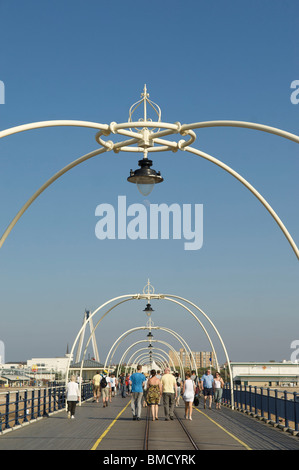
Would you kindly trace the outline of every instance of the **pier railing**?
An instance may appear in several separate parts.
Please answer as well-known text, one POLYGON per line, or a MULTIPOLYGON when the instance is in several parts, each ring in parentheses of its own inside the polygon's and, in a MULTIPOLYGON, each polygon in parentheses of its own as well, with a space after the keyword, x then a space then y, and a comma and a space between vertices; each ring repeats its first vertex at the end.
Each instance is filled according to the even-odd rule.
MULTIPOLYGON (((50 387, 42 387, 26 389, 22 389, 13 391, 0 392, 0 432, 22 425, 34 420, 49 416, 52 413, 60 410, 66 408, 66 389, 65 385, 54 385, 50 387)), ((81 388, 81 400, 82 402, 88 399, 93 395, 91 383, 82 383, 81 388)))
MULTIPOLYGON (((299 396, 297 392, 290 392, 285 390, 279 391, 280 390, 270 388, 244 385, 234 385, 234 406, 237 410, 259 418, 274 425, 299 433, 299 396)), ((231 406, 231 397, 229 384, 226 384, 223 391, 223 403, 231 406)))

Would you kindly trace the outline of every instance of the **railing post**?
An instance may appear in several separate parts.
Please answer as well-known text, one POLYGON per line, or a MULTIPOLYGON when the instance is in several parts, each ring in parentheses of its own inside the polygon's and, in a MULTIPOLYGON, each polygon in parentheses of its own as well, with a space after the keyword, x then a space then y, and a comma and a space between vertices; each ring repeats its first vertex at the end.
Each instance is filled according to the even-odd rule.
POLYGON ((31 419, 34 419, 34 413, 35 397, 35 391, 36 390, 32 389, 31 394, 31 419))
POLYGON ((9 415, 10 399, 10 392, 7 392, 6 397, 6 402, 5 419, 5 427, 6 429, 10 429, 9 420, 9 415))
POLYGON ((244 385, 244 399, 245 413, 247 413, 247 385, 244 385))
POLYGON ((242 386, 240 383, 239 398, 239 407, 242 412, 243 407, 242 392, 242 386))
POLYGON ((44 393, 43 408, 43 416, 47 416, 47 401, 46 388, 44 388, 44 393))
POLYGON ((41 390, 39 387, 38 392, 38 397, 37 412, 37 416, 40 417, 41 417, 41 390))
POLYGON ((15 395, 15 425, 19 425, 20 424, 19 419, 19 391, 17 391, 15 395))
POLYGON ((268 386, 267 391, 267 398, 268 396, 267 403, 267 418, 270 422, 271 418, 270 407, 270 389, 268 386))
POLYGON ((249 410, 251 414, 252 412, 252 387, 250 384, 249 389, 249 395, 250 393, 249 398, 249 403, 250 401, 249 406, 249 410))
POLYGON ((293 393, 294 397, 294 418, 295 426, 295 430, 297 433, 299 429, 298 428, 298 424, 297 407, 297 392, 295 392, 293 393))
POLYGON ((261 387, 260 390, 261 407, 261 417, 264 418, 264 413, 263 398, 263 387, 261 387))
POLYGON ((288 412, 288 392, 286 391, 284 391, 284 396, 285 404, 284 402, 285 416, 285 427, 289 427, 288 412))
POLYGON ((48 402, 49 400, 48 407, 48 413, 50 414, 52 410, 51 395, 51 389, 49 386, 48 391, 48 402))
POLYGON ((254 403, 255 415, 259 414, 257 412, 257 386, 254 386, 255 393, 254 398, 254 403))
POLYGON ((27 400, 28 396, 28 392, 29 391, 25 390, 24 395, 24 422, 28 422, 27 413, 27 406, 28 402, 27 400))
POLYGON ((276 424, 279 424, 278 407, 278 391, 279 390, 275 389, 275 420, 276 424))
POLYGON ((56 400, 57 398, 56 393, 57 389, 56 391, 56 386, 54 386, 53 391, 53 411, 56 411, 57 409, 57 405, 56 400))

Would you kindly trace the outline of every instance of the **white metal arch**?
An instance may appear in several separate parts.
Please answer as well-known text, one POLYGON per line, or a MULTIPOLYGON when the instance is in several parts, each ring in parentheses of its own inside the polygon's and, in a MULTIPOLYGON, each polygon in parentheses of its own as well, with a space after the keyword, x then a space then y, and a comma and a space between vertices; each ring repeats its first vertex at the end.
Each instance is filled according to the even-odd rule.
MULTIPOLYGON (((140 361, 144 359, 145 360, 146 359, 149 361, 148 355, 149 357, 148 351, 143 353, 142 353, 135 357, 134 356, 135 352, 128 361, 128 365, 127 367, 133 368, 133 365, 129 366, 129 364, 133 364, 133 360, 135 364, 140 364, 140 361)), ((155 351, 152 355, 152 359, 158 364, 160 368, 162 364, 165 368, 168 363, 167 358, 155 350, 155 351)))
MULTIPOLYGON (((128 364, 131 361, 135 354, 138 354, 140 352, 149 349, 144 347, 145 348, 141 348, 136 351, 131 355, 128 361, 128 364)), ((160 348, 155 347, 154 350, 157 351, 163 352, 166 356, 167 357, 169 358, 169 356, 165 351, 160 348)), ((119 376, 120 370, 121 366, 122 368, 121 362, 118 364, 117 373, 119 376)), ((125 353, 126 355, 128 351, 126 351, 125 353)), ((174 366, 173 360, 172 362, 173 366, 174 366)), ((167 362, 169 362, 168 360, 167 362)), ((123 358, 122 359, 123 361, 123 358)))
MULTIPOLYGON (((91 332, 84 351, 82 358, 80 372, 80 377, 82 376, 82 372, 84 360, 86 355, 89 343, 91 340, 92 335, 98 327, 101 322, 105 317, 109 313, 116 307, 127 301, 144 298, 148 298, 149 297, 139 294, 135 294, 137 295, 133 295, 121 296, 126 299, 119 302, 102 315, 102 316, 98 321, 91 332)), ((179 305, 191 314, 196 320, 199 324, 203 330, 210 344, 215 358, 216 364, 216 369, 219 369, 219 365, 217 355, 212 341, 206 329, 202 323, 196 315, 187 307, 183 304, 175 300, 167 299, 179 305)), ((98 312, 102 307, 107 305, 110 301, 102 306, 95 310, 90 316, 91 319, 94 314, 98 312)), ((71 355, 73 351, 80 335, 79 334, 75 340, 73 345, 71 355)), ((116 299, 112 299, 111 302, 115 300, 121 297, 117 297, 116 299)), ((79 333, 81 334, 81 329, 79 333)))
MULTIPOLYGON (((162 351, 167 357, 167 353, 163 350, 159 348, 155 348, 155 352, 153 355, 156 361, 156 357, 164 359, 164 367, 171 363, 174 370, 176 370, 174 363, 172 359, 168 357, 169 360, 166 359, 168 358, 159 353, 157 353, 157 349, 158 351, 162 351)), ((125 366, 125 370, 126 372, 129 366, 131 371, 133 368, 133 366, 128 364, 133 361, 133 357, 135 362, 135 363, 139 364, 142 356, 148 356, 148 352, 141 354, 138 357, 134 358, 134 356, 137 352, 134 352, 130 359, 129 359, 126 368, 125 366)), ((142 348, 137 351, 140 351, 147 349, 148 348, 142 348)))
MULTIPOLYGON (((230 373, 230 383, 232 398, 232 403, 234 403, 233 398, 233 384, 230 363, 229 357, 223 341, 218 331, 213 323, 205 313, 199 307, 185 299, 181 297, 168 294, 167 296, 164 294, 139 294, 131 295, 127 294, 127 295, 120 296, 112 299, 106 302, 99 307, 90 314, 89 319, 93 317, 96 313, 109 304, 114 301, 121 299, 124 299, 119 302, 114 306, 109 309, 102 317, 103 318, 114 308, 122 303, 127 300, 137 300, 145 299, 149 300, 154 299, 164 299, 175 303, 181 306, 191 313, 192 316, 196 319, 199 324, 203 327, 202 323, 194 313, 180 302, 173 299, 176 298, 185 301, 196 308, 207 319, 215 331, 222 345, 227 361, 228 366, 230 373)), ((66 373, 66 384, 67 382, 70 365, 71 358, 76 344, 81 334, 83 326, 81 327, 75 340, 72 347, 66 373)), ((82 375, 82 365, 81 367, 80 375, 82 375)), ((95 327, 95 328, 99 325, 99 321, 95 327)), ((214 348, 213 346, 213 351, 215 351, 214 348)), ((216 358, 216 352, 215 355, 216 358)))
POLYGON ((126 128, 140 128, 140 121, 136 122, 130 122, 119 124, 112 122, 110 125, 83 121, 60 120, 54 121, 44 121, 17 126, 0 132, 0 138, 5 137, 20 132, 44 127, 57 126, 74 126, 94 128, 100 130, 96 135, 97 142, 102 146, 102 150, 89 153, 73 162, 59 172, 47 181, 26 203, 11 222, 3 234, 0 240, 0 249, 12 229, 20 218, 36 198, 48 187, 61 176, 75 166, 84 161, 104 151, 112 150, 116 152, 122 151, 137 152, 143 152, 146 145, 146 152, 169 151, 186 150, 206 159, 222 168, 229 173, 245 186, 266 208, 286 237, 298 259, 299 259, 299 251, 293 239, 279 217, 269 204, 252 185, 231 168, 220 161, 203 152, 193 149, 190 145, 195 141, 196 135, 193 130, 206 127, 218 127, 222 126, 231 127, 240 127, 257 130, 273 134, 285 138, 294 142, 299 143, 299 137, 293 134, 277 128, 256 123, 241 121, 219 121, 201 122, 182 125, 178 123, 173 124, 169 123, 147 121, 146 117, 142 123, 143 127, 139 132, 132 132, 126 128), (108 136, 111 132, 131 137, 128 141, 114 143, 111 141, 106 141, 102 139, 102 135, 108 136), (160 138, 175 133, 190 137, 188 141, 182 140, 178 142, 172 142, 160 138), (151 132, 148 129, 163 128, 163 131, 151 132), (141 146, 130 147, 137 143, 141 146), (153 145, 159 143, 158 147, 153 145))
MULTIPOLYGON (((184 371, 183 365, 179 356, 173 347, 168 343, 164 341, 160 340, 153 340, 153 342, 166 345, 167 346, 172 350, 177 359, 181 373, 181 374, 185 372, 184 371)), ((132 347, 143 342, 145 342, 148 340, 141 340, 132 344, 124 353, 122 357, 119 365, 120 365, 124 362, 126 355, 132 347)), ((169 362, 171 362, 173 366, 174 370, 175 369, 175 365, 172 359, 169 356, 169 362)), ((153 348, 164 352, 167 354, 167 352, 163 351, 164 350, 157 348, 153 348)))
MULTIPOLYGON (((131 356, 127 363, 127 367, 133 368, 133 364, 140 364, 140 360, 147 359, 149 362, 149 355, 148 351, 141 353, 137 356, 135 357, 136 352, 131 356)), ((156 347, 152 355, 152 360, 157 361, 163 361, 158 363, 160 367, 163 362, 164 368, 169 363, 167 360, 166 356, 164 356, 156 351, 156 347)), ((145 350, 148 348, 143 348, 141 349, 145 350)))
MULTIPOLYGON (((159 343, 163 344, 170 348, 176 356, 178 361, 180 365, 181 373, 184 371, 183 366, 181 362, 180 358, 177 353, 174 349, 170 344, 164 341, 160 340, 154 340, 151 342, 159 343)), ((131 349, 138 344, 146 342, 149 342, 146 340, 140 340, 138 341, 137 341, 128 347, 126 351, 124 353, 119 363, 120 364, 122 364, 126 355, 130 350, 131 349)))
MULTIPOLYGON (((110 365, 112 361, 117 348, 121 341, 123 340, 129 335, 134 332, 141 330, 147 330, 150 328, 146 326, 141 326, 143 327, 136 327, 129 330, 128 330, 121 335, 119 336, 110 349, 106 357, 104 368, 105 369, 107 368, 109 356, 111 355, 109 362, 108 370, 110 369, 110 365), (115 348, 113 352, 112 353, 113 348, 115 348)), ((197 371, 196 363, 195 363, 193 355, 191 350, 187 343, 175 332, 167 328, 156 326, 151 326, 151 330, 155 329, 159 329, 163 331, 165 331, 173 335, 181 344, 187 353, 187 349, 186 351, 185 346, 186 345, 193 360, 193 365, 197 371)), ((189 356, 189 360, 191 368, 192 368, 191 358, 189 356)))

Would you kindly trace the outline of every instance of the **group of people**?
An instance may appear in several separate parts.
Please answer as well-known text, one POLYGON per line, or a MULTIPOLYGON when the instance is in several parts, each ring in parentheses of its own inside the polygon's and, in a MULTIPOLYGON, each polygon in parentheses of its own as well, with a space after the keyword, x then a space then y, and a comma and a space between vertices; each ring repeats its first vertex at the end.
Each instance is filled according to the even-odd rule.
MULTIPOLYGON (((164 419, 167 421, 174 419, 174 407, 179 405, 180 396, 183 398, 185 405, 185 419, 192 420, 193 403, 195 403, 195 399, 202 391, 204 398, 204 409, 207 405, 211 410, 212 400, 213 396, 216 404, 216 409, 220 409, 224 382, 218 371, 213 377, 209 368, 200 379, 196 375, 195 371, 185 373, 185 380, 181 379, 178 373, 171 374, 169 368, 165 368, 163 376, 160 371, 152 370, 148 378, 142 373, 142 366, 138 364, 136 372, 131 375, 121 374, 118 381, 114 374, 107 375, 98 371, 94 376, 92 380, 93 388, 93 401, 99 403, 100 396, 102 398, 103 408, 108 407, 109 403, 116 394, 118 388, 123 398, 130 394, 131 396, 131 407, 133 416, 133 420, 140 420, 142 408, 142 400, 145 406, 151 406, 152 421, 159 420, 158 412, 161 399, 163 400, 164 412, 164 419)), ((74 419, 76 404, 80 396, 79 386, 75 376, 72 376, 67 388, 68 417, 74 419)))
POLYGON ((103 408, 108 407, 109 402, 112 403, 112 397, 114 397, 116 393, 118 382, 114 374, 107 375, 104 373, 102 374, 98 371, 94 376, 92 381, 93 385, 93 397, 94 395, 93 402, 99 403, 100 396, 102 398, 103 408))
POLYGON ((185 404, 185 418, 191 420, 194 400, 196 395, 203 391, 204 399, 204 408, 206 408, 207 399, 209 399, 209 407, 211 410, 212 399, 213 395, 216 405, 216 409, 220 409, 221 405, 222 391, 224 384, 223 380, 217 371, 214 378, 209 369, 199 380, 194 371, 185 373, 185 380, 180 379, 179 374, 171 374, 169 368, 166 368, 162 377, 152 370, 148 380, 142 372, 142 366, 139 365, 136 372, 130 376, 131 392, 131 407, 133 416, 133 420, 140 420, 143 397, 146 404, 151 407, 152 420, 154 421, 159 419, 158 415, 159 405, 162 397, 164 409, 164 419, 167 421, 174 419, 174 409, 179 403, 180 395, 183 399, 185 404))

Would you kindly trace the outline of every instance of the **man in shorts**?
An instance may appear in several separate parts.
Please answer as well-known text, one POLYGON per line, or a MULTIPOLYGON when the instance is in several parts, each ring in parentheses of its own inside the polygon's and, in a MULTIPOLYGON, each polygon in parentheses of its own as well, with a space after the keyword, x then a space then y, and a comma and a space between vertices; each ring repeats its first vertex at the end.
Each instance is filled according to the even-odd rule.
POLYGON ((99 402, 100 390, 100 382, 102 377, 101 376, 99 372, 99 370, 93 377, 92 384, 93 382, 93 391, 94 397, 93 402, 97 401, 96 402, 98 403, 99 402))
POLYGON ((211 409, 213 390, 213 383, 214 379, 212 374, 210 370, 206 370, 205 374, 201 377, 201 389, 203 390, 204 398, 204 408, 206 408, 206 403, 208 396, 209 398, 209 409, 211 409))
POLYGON ((103 408, 108 407, 108 403, 110 392, 111 385, 110 381, 110 377, 106 376, 108 375, 103 374, 101 380, 100 384, 102 397, 103 403, 103 408))

